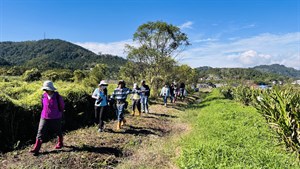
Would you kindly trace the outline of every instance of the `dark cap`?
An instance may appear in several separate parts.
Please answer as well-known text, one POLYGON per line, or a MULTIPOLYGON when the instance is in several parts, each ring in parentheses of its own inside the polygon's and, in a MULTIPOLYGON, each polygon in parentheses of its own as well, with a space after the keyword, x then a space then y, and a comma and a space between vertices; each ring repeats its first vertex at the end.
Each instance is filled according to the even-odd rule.
POLYGON ((123 80, 119 80, 118 85, 123 84, 125 85, 125 81, 123 80))

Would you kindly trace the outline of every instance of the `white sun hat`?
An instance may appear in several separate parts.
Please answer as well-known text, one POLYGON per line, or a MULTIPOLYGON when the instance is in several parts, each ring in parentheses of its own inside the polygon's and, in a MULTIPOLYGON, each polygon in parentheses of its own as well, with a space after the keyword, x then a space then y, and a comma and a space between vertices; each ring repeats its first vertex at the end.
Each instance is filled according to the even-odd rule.
POLYGON ((44 82, 42 87, 41 90, 55 91, 57 89, 53 86, 53 82, 49 80, 48 80, 44 82))
POLYGON ((108 84, 105 80, 101 80, 101 82, 97 85, 100 86, 108 86, 108 84))

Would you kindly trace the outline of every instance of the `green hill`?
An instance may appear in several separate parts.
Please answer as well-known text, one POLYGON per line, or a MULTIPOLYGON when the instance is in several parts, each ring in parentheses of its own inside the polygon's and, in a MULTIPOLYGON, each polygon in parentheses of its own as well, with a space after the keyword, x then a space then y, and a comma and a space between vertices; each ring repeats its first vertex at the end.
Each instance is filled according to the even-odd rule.
POLYGON ((0 66, 9 66, 11 64, 9 62, 2 58, 0 58, 0 66))
POLYGON ((272 65, 262 65, 251 68, 214 68, 206 66, 196 68, 199 74, 199 77, 212 80, 253 80, 257 82, 269 82, 273 80, 286 80, 292 78, 299 78, 300 76, 300 70, 297 70, 293 68, 285 67, 284 65, 274 64, 272 65))
POLYGON ((120 66, 124 65, 127 61, 126 59, 116 56, 105 54, 107 55, 98 55, 84 48, 66 41, 61 40, 57 39, 46 39, 44 40, 33 41, 15 42, 0 42, 0 66, 21 66, 30 68, 35 67, 39 69, 44 70, 56 68, 71 69, 73 70, 78 69, 88 69, 99 63, 107 64, 111 71, 119 71, 120 66))
POLYGON ((203 67, 199 67, 195 69, 199 72, 199 77, 207 79, 216 80, 242 80, 253 80, 258 82, 263 81, 267 81, 274 80, 279 78, 283 78, 280 75, 272 73, 266 72, 262 72, 258 70, 251 68, 219 68, 203 67))
POLYGON ((277 64, 273 64, 271 65, 265 65, 255 66, 254 69, 257 70, 261 71, 262 72, 273 73, 285 76, 296 78, 300 78, 300 70, 295 70, 297 69, 287 67, 283 65, 277 64))

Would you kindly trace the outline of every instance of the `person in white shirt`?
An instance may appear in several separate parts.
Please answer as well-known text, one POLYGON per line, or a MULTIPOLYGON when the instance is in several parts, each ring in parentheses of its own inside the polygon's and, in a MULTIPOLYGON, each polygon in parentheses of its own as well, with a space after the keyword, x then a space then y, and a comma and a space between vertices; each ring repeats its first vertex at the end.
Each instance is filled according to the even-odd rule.
POLYGON ((162 96, 164 101, 164 105, 167 106, 167 99, 170 95, 170 89, 167 83, 165 85, 161 90, 160 96, 162 96))

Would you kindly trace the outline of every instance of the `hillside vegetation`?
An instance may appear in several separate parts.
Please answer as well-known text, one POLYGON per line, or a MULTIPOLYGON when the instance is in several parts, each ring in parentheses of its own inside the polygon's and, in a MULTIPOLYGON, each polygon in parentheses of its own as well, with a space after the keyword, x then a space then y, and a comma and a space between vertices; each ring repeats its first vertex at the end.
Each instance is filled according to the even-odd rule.
POLYGON ((274 80, 287 81, 292 79, 296 79, 300 77, 300 70, 297 70, 293 68, 289 68, 284 66, 285 65, 272 64, 274 65, 264 65, 258 66, 251 68, 214 68, 206 66, 202 67, 194 68, 198 71, 200 79, 201 78, 208 79, 219 82, 230 80, 233 81, 245 80, 249 80, 253 81, 257 83, 269 83, 274 80))
POLYGON ((300 70, 295 70, 297 69, 287 67, 283 65, 277 64, 274 64, 270 65, 265 65, 255 66, 254 69, 257 70, 261 71, 262 72, 270 73, 274 73, 279 75, 291 77, 300 78, 300 70))
POLYGON ((118 71, 120 67, 126 63, 126 59, 120 57, 107 54, 105 55, 98 55, 84 48, 69 42, 57 39, 46 39, 44 40, 33 41, 15 42, 0 42, 0 66, 21 66, 29 68, 34 67, 43 70, 51 69, 55 68, 76 70, 74 69, 88 69, 92 67, 98 63, 107 64, 112 71, 118 71))

